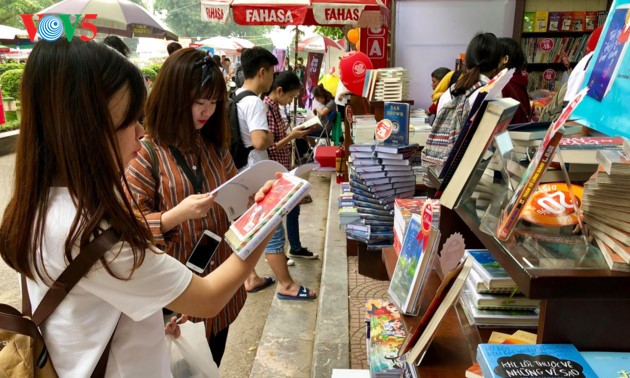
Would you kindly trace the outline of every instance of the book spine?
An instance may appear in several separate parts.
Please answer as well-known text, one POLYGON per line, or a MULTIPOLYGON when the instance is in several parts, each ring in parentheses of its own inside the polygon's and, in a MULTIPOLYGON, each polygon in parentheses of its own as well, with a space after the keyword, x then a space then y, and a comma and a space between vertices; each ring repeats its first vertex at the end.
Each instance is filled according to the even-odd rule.
POLYGON ((547 148, 532 174, 527 180, 522 188, 516 192, 517 197, 513 207, 509 210, 510 204, 508 204, 508 209, 500 223, 497 233, 498 240, 506 241, 510 236, 512 231, 518 222, 520 215, 528 200, 534 192, 540 180, 546 169, 552 160, 558 145, 559 141, 562 137, 562 133, 557 132, 551 139, 547 148))

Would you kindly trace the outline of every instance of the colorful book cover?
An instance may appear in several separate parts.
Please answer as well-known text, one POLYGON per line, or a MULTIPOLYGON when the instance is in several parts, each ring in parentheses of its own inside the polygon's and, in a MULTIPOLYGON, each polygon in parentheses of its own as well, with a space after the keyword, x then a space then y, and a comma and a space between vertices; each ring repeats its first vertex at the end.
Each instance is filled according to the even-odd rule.
POLYGON ((409 133, 410 105, 406 103, 390 102, 384 102, 384 118, 390 120, 392 123, 393 129, 390 136, 385 143, 388 144, 406 146, 409 144, 409 133))
POLYGON ((505 279, 512 281, 511 277, 492 255, 488 249, 466 249, 466 253, 473 258, 473 266, 478 274, 488 283, 494 281, 505 279))
POLYGON ((560 31, 561 12, 549 12, 548 19, 548 24, 547 31, 550 32, 556 32, 560 31))
POLYGON ((399 314, 390 314, 392 315, 374 316, 370 318, 370 346, 369 357, 370 375, 383 374, 398 371, 398 376, 402 370, 402 366, 397 362, 397 358, 400 348, 404 342, 406 333, 399 314))
POLYGON ((630 353, 626 352, 580 352, 581 354, 590 366, 599 377, 624 378, 630 377, 630 353))
POLYGON ((574 11, 573 14, 571 29, 572 32, 581 32, 585 31, 585 25, 586 21, 585 19, 586 15, 584 11, 574 11))
POLYGON ((522 31, 525 32, 533 32, 534 30, 535 12, 525 12, 524 14, 522 31))
POLYGON ((483 376, 487 378, 504 378, 508 377, 517 378, 544 377, 572 377, 597 378, 598 376, 591 368, 587 362, 572 344, 548 344, 520 345, 514 344, 510 345, 500 344, 479 344, 477 351, 477 360, 483 372, 483 376))
POLYGON ((573 12, 567 11, 569 12, 561 12, 560 29, 560 31, 567 31, 565 32, 571 31, 573 12))
POLYGON ((596 11, 589 11, 585 12, 585 31, 590 32, 597 28, 598 26, 598 12, 596 11))
POLYGON ((410 291, 414 284, 419 272, 418 268, 424 251, 424 245, 422 235, 422 222, 421 217, 417 214, 413 214, 403 240, 402 247, 393 275, 392 275, 388 293, 393 302, 397 304, 401 311, 405 312, 412 300, 410 291))
POLYGON ((534 32, 546 32, 547 30, 548 18, 548 12, 546 11, 538 11, 534 13, 536 14, 535 15, 534 32))
POLYGON ((627 105, 630 79, 628 72, 630 68, 630 57, 627 53, 628 40, 630 36, 630 19, 629 12, 630 0, 615 0, 613 4, 592 59, 592 63, 588 65, 583 86, 589 88, 587 97, 577 108, 574 115, 575 119, 589 127, 610 136, 619 136, 630 137, 630 130, 627 126, 627 120, 630 116, 630 109, 627 105))

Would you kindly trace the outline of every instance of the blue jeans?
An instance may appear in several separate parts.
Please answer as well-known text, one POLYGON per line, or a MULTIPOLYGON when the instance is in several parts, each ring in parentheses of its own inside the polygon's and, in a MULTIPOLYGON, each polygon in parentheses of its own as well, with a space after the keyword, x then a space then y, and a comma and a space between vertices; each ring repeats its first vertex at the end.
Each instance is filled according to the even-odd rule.
MULTIPOLYGON (((297 205, 292 211, 287 214, 286 221, 286 225, 289 242, 291 250, 300 250, 302 247, 299 234, 299 223, 300 205, 297 205)), ((265 253, 284 253, 285 236, 284 227, 281 223, 276 229, 272 238, 265 249, 265 253)))

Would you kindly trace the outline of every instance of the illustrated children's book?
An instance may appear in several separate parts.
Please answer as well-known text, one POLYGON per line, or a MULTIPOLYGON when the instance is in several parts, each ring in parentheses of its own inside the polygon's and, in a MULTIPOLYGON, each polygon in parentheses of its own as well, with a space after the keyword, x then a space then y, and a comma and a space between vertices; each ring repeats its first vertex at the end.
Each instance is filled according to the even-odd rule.
POLYGON ((591 367, 599 377, 624 378, 630 377, 630 353, 626 352, 580 352, 591 367))
POLYGON ((587 98, 577 107, 573 119, 587 126, 612 137, 619 136, 630 137, 630 130, 627 126, 627 120, 630 114, 630 109, 627 105, 627 99, 630 92, 630 78, 628 74, 630 67, 630 54, 628 54, 628 47, 630 36, 630 0, 615 0, 612 5, 597 46, 589 64, 585 75, 584 86, 589 88, 587 98))
POLYGON ((239 257, 245 259, 281 222, 283 217, 297 205, 310 189, 311 185, 306 181, 289 173, 284 173, 273 185, 271 189, 265 196, 263 200, 253 205, 239 218, 231 225, 225 236, 226 241, 239 257))
POLYGON ((598 377, 587 362, 572 344, 536 344, 532 345, 518 344, 507 345, 503 344, 479 344, 477 351, 477 360, 483 372, 484 378, 524 378, 537 377, 556 378, 571 377, 594 378, 598 377))

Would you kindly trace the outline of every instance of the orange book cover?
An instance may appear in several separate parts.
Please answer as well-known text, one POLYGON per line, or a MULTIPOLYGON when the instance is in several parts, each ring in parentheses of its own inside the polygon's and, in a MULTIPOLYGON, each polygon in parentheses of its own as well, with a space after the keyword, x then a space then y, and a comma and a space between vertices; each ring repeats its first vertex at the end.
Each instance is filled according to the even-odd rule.
POLYGON ((571 31, 574 32, 581 32, 585 31, 585 24, 586 12, 582 11, 574 11, 573 14, 572 18, 571 31))
POLYGON ((585 12, 585 31, 592 31, 597 28, 598 24, 598 12, 596 11, 589 11, 585 12))
POLYGON ((560 26, 560 31, 567 31, 565 32, 571 31, 573 12, 563 12, 561 13, 560 26))

